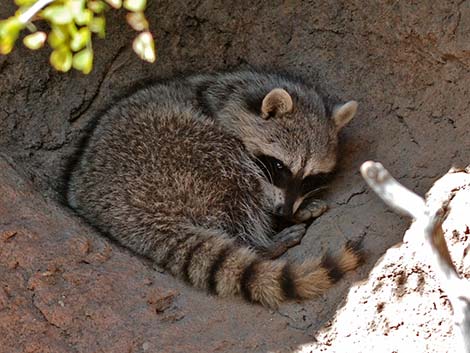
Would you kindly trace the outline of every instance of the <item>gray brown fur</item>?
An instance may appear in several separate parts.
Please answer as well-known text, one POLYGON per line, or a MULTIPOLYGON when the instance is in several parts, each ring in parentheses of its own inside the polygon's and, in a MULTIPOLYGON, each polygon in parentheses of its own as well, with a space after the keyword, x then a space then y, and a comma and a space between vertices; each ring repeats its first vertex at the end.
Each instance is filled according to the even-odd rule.
POLYGON ((284 261, 264 258, 260 251, 272 247, 274 233, 272 216, 276 209, 286 209, 293 215, 299 210, 303 195, 299 193, 287 208, 288 192, 273 185, 256 162, 259 155, 269 155, 281 160, 296 180, 302 180, 305 176, 332 170, 336 162, 337 132, 355 114, 355 101, 351 112, 339 105, 333 117, 328 116, 321 99, 310 85, 281 75, 250 71, 193 76, 147 87, 118 103, 101 117, 78 161, 71 171, 67 194, 69 205, 94 226, 133 251, 150 258, 173 274, 195 286, 222 296, 242 295, 248 300, 273 307, 288 299, 306 299, 320 294, 334 283, 341 274, 357 267, 360 260, 354 248, 346 245, 338 260, 332 261, 308 260, 301 264, 291 264, 284 261), (277 88, 281 88, 265 101, 268 94, 277 88), (286 101, 285 91, 293 102, 286 101))

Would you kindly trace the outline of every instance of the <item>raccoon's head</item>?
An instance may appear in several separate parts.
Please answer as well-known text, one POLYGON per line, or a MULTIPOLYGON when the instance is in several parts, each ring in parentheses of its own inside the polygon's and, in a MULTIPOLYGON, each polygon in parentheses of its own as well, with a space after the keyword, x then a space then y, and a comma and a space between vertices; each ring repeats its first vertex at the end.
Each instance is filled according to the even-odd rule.
POLYGON ((357 110, 357 102, 353 101, 335 106, 331 113, 327 113, 324 103, 314 90, 303 87, 292 86, 283 88, 273 88, 259 98, 248 99, 248 105, 237 125, 238 134, 253 157, 265 175, 264 187, 266 194, 273 206, 273 212, 281 217, 290 218, 296 212, 308 193, 317 188, 325 181, 325 177, 334 169, 337 158, 338 132, 353 118, 357 110))

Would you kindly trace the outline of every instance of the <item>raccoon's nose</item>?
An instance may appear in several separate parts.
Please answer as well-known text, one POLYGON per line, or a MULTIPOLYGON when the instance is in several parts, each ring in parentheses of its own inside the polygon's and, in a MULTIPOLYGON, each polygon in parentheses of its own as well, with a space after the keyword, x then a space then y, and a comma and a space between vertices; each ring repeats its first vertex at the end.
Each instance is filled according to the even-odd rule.
POLYGON ((274 210, 276 214, 284 218, 288 218, 287 219, 291 218, 293 214, 292 209, 292 205, 284 204, 285 205, 280 204, 282 205, 277 205, 274 210))

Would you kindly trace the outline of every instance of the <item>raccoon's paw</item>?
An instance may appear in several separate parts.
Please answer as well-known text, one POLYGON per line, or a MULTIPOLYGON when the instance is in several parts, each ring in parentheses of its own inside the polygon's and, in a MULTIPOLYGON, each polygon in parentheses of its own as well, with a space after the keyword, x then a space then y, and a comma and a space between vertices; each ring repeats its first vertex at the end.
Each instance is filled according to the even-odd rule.
POLYGON ((295 224, 295 225, 288 227, 284 229, 280 232, 275 235, 272 239, 274 244, 266 250, 266 255, 270 258, 274 259, 279 257, 283 254, 290 248, 295 246, 299 244, 304 236, 306 232, 306 224, 295 224))
POLYGON ((317 199, 311 199, 301 205, 298 211, 294 215, 294 221, 299 223, 302 222, 306 222, 313 219, 318 217, 324 213, 328 209, 328 205, 324 201, 317 199))

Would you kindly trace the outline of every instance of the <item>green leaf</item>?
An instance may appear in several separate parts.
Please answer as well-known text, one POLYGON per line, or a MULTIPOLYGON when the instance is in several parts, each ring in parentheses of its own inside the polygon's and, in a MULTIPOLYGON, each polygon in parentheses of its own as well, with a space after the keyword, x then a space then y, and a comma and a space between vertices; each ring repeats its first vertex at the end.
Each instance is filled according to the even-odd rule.
POLYGON ((73 60, 73 67, 78 70, 82 71, 85 75, 91 72, 93 65, 93 53, 92 49, 87 48, 74 55, 73 60))
POLYGON ((93 17, 93 13, 91 10, 87 9, 82 9, 84 10, 78 13, 78 14, 74 16, 76 23, 81 26, 84 25, 88 25, 91 21, 93 17))
POLYGON ((137 36, 133 42, 133 49, 139 57, 143 60, 153 63, 156 59, 155 47, 153 38, 150 32, 146 31, 141 33, 137 36))
POLYGON ((74 51, 78 51, 86 46, 86 44, 90 42, 91 38, 91 34, 90 30, 86 27, 82 27, 73 35, 71 40, 70 43, 70 48, 74 51))
POLYGON ((66 25, 67 31, 70 36, 72 36, 76 35, 78 31, 77 27, 73 21, 66 25))
POLYGON ((17 17, 13 16, 5 20, 0 21, 0 54, 8 54, 12 51, 15 42, 18 37, 20 30, 24 28, 24 24, 19 21, 17 17))
POLYGON ((80 12, 84 9, 86 4, 85 0, 68 0, 67 4, 73 16, 74 16, 79 12, 80 12))
POLYGON ((92 11, 86 8, 85 7, 85 0, 70 0, 68 4, 71 13, 74 18, 76 23, 81 26, 81 25, 85 25, 89 23, 92 19, 93 15, 92 11))
POLYGON ((135 12, 144 11, 146 6, 146 0, 125 0, 124 2, 124 6, 127 10, 135 12))
POLYGON ((16 0, 14 1, 17 6, 29 6, 35 3, 38 0, 16 0))
POLYGON ((20 31, 24 26, 19 20, 17 17, 13 16, 5 20, 0 21, 0 38, 5 37, 12 37, 16 36, 17 37, 20 31))
POLYGON ((137 31, 140 31, 148 29, 148 23, 143 13, 144 12, 129 12, 126 17, 127 21, 132 28, 137 31))
POLYGON ((40 31, 26 36, 23 40, 24 45, 30 49, 35 50, 39 49, 39 48, 43 47, 44 44, 46 40, 47 36, 45 32, 40 32, 40 31))
POLYGON ((60 71, 65 72, 69 71, 72 66, 72 52, 65 46, 60 47, 60 48, 53 50, 50 56, 50 62, 53 67, 57 70, 60 71))
POLYGON ((42 16, 46 19, 50 21, 55 24, 67 24, 73 21, 73 16, 71 10, 66 6, 53 5, 45 8, 41 13, 42 16))
POLYGON ((104 38, 105 36, 105 24, 106 26, 105 18, 102 16, 98 16, 100 17, 94 17, 90 23, 89 25, 89 29, 94 33, 97 33, 100 38, 104 38))
POLYGON ((100 14, 106 9, 106 5, 103 1, 99 0, 93 1, 93 0, 87 2, 87 7, 96 14, 100 14))
POLYGON ((84 0, 68 0, 68 5, 70 8, 73 14, 75 14, 75 11, 80 11, 85 8, 86 1, 84 0))
POLYGON ((48 37, 48 42, 52 48, 57 48, 62 45, 69 39, 69 35, 66 26, 60 26, 52 25, 52 30, 48 37))
POLYGON ((118 9, 122 7, 122 0, 105 0, 108 4, 114 8, 118 9))
POLYGON ((1 54, 5 55, 10 53, 12 50, 14 46, 14 41, 8 38, 2 38, 0 41, 0 54, 1 54))

